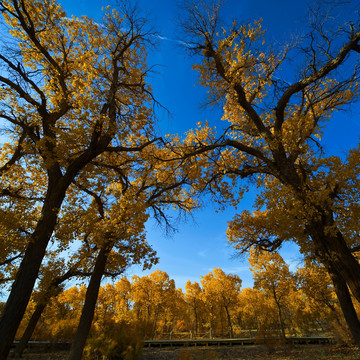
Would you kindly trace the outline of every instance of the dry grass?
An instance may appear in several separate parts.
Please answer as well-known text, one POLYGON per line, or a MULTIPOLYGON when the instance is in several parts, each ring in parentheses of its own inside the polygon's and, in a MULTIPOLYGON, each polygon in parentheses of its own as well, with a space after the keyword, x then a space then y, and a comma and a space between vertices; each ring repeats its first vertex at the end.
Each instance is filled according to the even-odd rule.
MULTIPOLYGON (((354 348, 337 346, 323 345, 283 347, 279 347, 275 349, 260 345, 253 345, 249 346, 227 346, 215 347, 165 348, 161 349, 155 348, 144 349, 143 355, 140 360, 261 360, 341 360, 360 360, 360 351, 354 348)), ((29 360, 66 360, 69 352, 63 351, 50 353, 29 353, 24 355, 22 359, 29 360)))
POLYGON ((275 349, 270 349, 264 346, 257 345, 255 346, 239 346, 211 348, 188 348, 166 349, 145 349, 141 360, 231 360, 252 360, 256 359, 277 360, 360 360, 360 350, 346 347, 326 346, 317 345, 312 346, 283 347, 275 349))
POLYGON ((59 351, 57 352, 52 352, 40 353, 36 352, 32 353, 26 353, 23 355, 21 359, 32 360, 64 360, 68 358, 69 351, 59 351))

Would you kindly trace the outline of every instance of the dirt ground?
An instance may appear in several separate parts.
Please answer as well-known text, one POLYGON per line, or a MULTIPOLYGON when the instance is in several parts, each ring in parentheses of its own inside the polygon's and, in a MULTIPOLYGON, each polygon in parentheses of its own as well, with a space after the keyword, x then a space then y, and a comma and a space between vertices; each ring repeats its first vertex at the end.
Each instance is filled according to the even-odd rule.
MULTIPOLYGON (((324 345, 281 347, 274 349, 261 345, 251 345, 249 346, 232 346, 210 347, 168 348, 145 348, 142 357, 138 360, 261 360, 354 360, 360 360, 360 350, 353 348, 336 346, 324 345)), ((51 353, 28 353, 21 359, 32 360, 63 360, 67 359, 68 352, 64 351, 51 353)))
POLYGON ((283 347, 275 349, 260 345, 252 345, 250 346, 223 346, 215 348, 190 348, 158 349, 145 349, 141 360, 231 360, 252 360, 256 359, 269 360, 360 360, 360 350, 349 348, 324 345, 288 347, 283 347))

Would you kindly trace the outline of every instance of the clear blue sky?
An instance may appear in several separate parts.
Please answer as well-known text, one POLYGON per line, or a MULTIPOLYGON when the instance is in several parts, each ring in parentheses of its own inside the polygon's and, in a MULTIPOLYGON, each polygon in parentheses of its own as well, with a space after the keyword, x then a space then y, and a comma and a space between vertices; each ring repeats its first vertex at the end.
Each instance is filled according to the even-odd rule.
MULTIPOLYGON (((162 37, 157 48, 149 55, 149 65, 158 65, 150 80, 158 101, 170 111, 170 115, 159 109, 157 115, 162 133, 175 133, 182 134, 201 120, 207 120, 212 124, 219 124, 220 110, 213 109, 201 110, 199 106, 205 99, 205 90, 196 85, 196 73, 191 70, 191 61, 178 44, 179 35, 174 25, 178 15, 177 0, 137 0, 139 7, 148 17, 162 37)), ((227 223, 236 212, 231 207, 219 215, 209 202, 204 208, 194 214, 194 220, 178 224, 178 232, 169 238, 165 237, 162 230, 149 222, 147 229, 149 241, 160 256, 160 262, 152 271, 158 268, 168 273, 175 281, 177 287, 184 287, 187 280, 198 281, 214 267, 220 267, 227 273, 231 272, 240 276, 243 280, 243 287, 252 286, 252 278, 246 258, 232 258, 233 250, 227 245, 226 234, 227 223)), ((267 38, 272 41, 284 42, 292 35, 301 35, 304 31, 304 23, 306 19, 308 1, 271 0, 228 0, 223 9, 223 16, 228 22, 235 18, 245 22, 263 18, 263 26, 267 31, 267 38)), ((360 108, 355 106, 351 114, 346 113, 337 115, 329 124, 324 140, 328 152, 338 154, 343 152, 358 141, 360 130, 359 114, 360 108)), ((115 1, 99 0, 59 0, 68 14, 77 16, 86 15, 101 21, 101 6, 113 5, 115 1)), ((284 258, 291 265, 291 269, 295 269, 301 258, 294 245, 285 245, 281 252, 284 258)), ((249 193, 240 204, 238 211, 250 208, 255 194, 249 193)), ((132 268, 127 272, 128 276, 145 274, 138 268, 132 268)))

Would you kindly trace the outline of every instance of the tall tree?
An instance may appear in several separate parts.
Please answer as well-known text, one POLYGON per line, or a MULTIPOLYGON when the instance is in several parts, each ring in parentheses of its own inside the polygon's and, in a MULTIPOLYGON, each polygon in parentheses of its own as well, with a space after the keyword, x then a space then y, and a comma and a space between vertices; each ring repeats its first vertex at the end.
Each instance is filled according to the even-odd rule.
POLYGON ((201 277, 201 283, 205 300, 209 303, 217 304, 220 311, 224 310, 230 338, 234 337, 232 315, 231 313, 237 301, 237 297, 240 291, 241 284, 242 280, 237 275, 231 274, 226 274, 219 268, 214 268, 213 271, 206 275, 201 277))
MULTIPOLYGON (((200 83, 208 89, 210 105, 222 104, 224 112, 223 119, 229 122, 229 126, 217 138, 209 126, 204 125, 190 133, 184 144, 184 156, 201 158, 204 153, 209 160, 206 169, 213 183, 226 177, 234 180, 248 178, 255 179, 259 187, 271 189, 261 197, 276 203, 285 197, 289 200, 283 210, 292 212, 294 221, 289 223, 302 235, 297 239, 291 235, 290 239, 300 243, 301 248, 311 252, 325 267, 331 277, 344 313, 350 320, 351 306, 349 291, 360 301, 360 266, 353 254, 353 247, 358 245, 358 225, 351 221, 346 209, 355 210, 358 199, 356 195, 344 202, 340 201, 343 194, 349 193, 349 183, 358 184, 358 165, 352 160, 358 157, 358 148, 351 152, 348 165, 343 166, 340 158, 325 158, 318 146, 325 124, 336 111, 357 100, 359 71, 356 60, 360 51, 360 30, 356 20, 346 27, 324 22, 332 17, 315 14, 312 30, 297 49, 302 55, 303 67, 291 78, 282 81, 282 69, 291 55, 291 46, 286 46, 281 50, 267 46, 261 22, 239 25, 235 22, 228 28, 219 26, 219 5, 204 6, 193 3, 181 18, 186 36, 184 40, 191 52, 201 58, 201 62, 193 66, 199 71, 200 83), (345 224, 352 226, 347 231, 339 220, 339 214, 348 219, 345 224), (355 169, 349 168, 351 162, 355 169)), ((290 237, 259 237, 255 240, 263 247, 274 249, 290 237)), ((349 323, 355 341, 360 345, 360 326, 349 323)), ((246 182, 234 182, 241 192, 246 190, 246 182)), ((231 239, 236 242, 236 235, 231 239)))
MULTIPOLYGON (((20 341, 16 347, 15 352, 17 357, 21 357, 32 336, 37 325, 44 311, 50 300, 50 298, 56 296, 63 290, 64 282, 76 276, 83 275, 79 265, 80 261, 76 262, 78 263, 73 264, 66 270, 61 273, 57 272, 55 276, 52 268, 49 266, 45 268, 45 275, 40 279, 39 290, 34 295, 33 291, 33 299, 37 303, 24 332, 21 337, 20 341)), ((63 266, 67 263, 62 259, 58 259, 63 266)))
MULTIPOLYGON (((9 28, 11 37, 0 55, 2 70, 0 81, 1 119, 5 122, 13 140, 10 145, 4 144, 0 152, 7 154, 1 158, 1 190, 3 207, 11 208, 9 204, 18 203, 17 199, 30 200, 30 209, 24 212, 29 215, 28 225, 17 238, 24 249, 24 254, 0 321, 0 359, 6 358, 29 299, 46 249, 56 226, 61 207, 76 179, 80 177, 90 179, 96 169, 95 160, 116 153, 128 154, 140 150, 153 141, 151 95, 145 83, 146 67, 145 45, 149 34, 145 21, 124 5, 121 14, 114 9, 106 14, 101 25, 86 17, 79 19, 67 16, 60 6, 53 0, 39 1, 13 0, 0 2, 1 12, 9 28), (18 176, 25 173, 26 186, 21 186, 18 176)), ((22 208, 11 205, 17 213, 22 208)))
POLYGON ((261 289, 265 294, 273 299, 277 308, 278 320, 280 326, 281 336, 283 340, 286 338, 286 328, 284 312, 286 307, 286 304, 289 303, 289 296, 295 287, 295 280, 293 274, 290 273, 289 268, 280 255, 276 252, 271 253, 267 252, 257 253, 253 250, 250 254, 249 261, 254 280, 254 287, 257 289, 261 289))
POLYGON ((253 329, 255 329, 257 337, 266 339, 269 333, 269 330, 273 329, 275 324, 277 323, 277 317, 274 303, 263 291, 253 288, 244 288, 238 296, 237 309, 239 324, 243 331, 247 330, 249 332, 245 335, 252 337, 254 336, 253 329))
POLYGON ((171 308, 171 304, 173 304, 176 293, 175 284, 174 280, 170 279, 167 273, 159 270, 157 270, 150 274, 151 275, 141 277, 134 275, 132 279, 132 284, 131 299, 133 303, 136 318, 142 320, 145 327, 144 332, 145 337, 153 338, 155 336, 158 321, 165 315, 167 308, 171 308))
MULTIPOLYGON (((124 156, 116 156, 114 153, 104 166, 98 161, 97 166, 101 171, 102 193, 97 193, 98 186, 93 178, 91 184, 82 185, 77 183, 79 187, 93 198, 90 208, 87 212, 88 217, 80 217, 76 228, 83 229, 83 235, 87 234, 87 247, 91 242, 99 250, 96 259, 90 280, 83 310, 78 329, 72 345, 69 360, 80 359, 91 324, 102 277, 106 271, 115 272, 108 267, 117 266, 124 270, 128 265, 144 262, 144 268, 148 268, 157 261, 154 252, 145 240, 145 223, 151 213, 159 221, 165 221, 165 226, 172 226, 169 218, 166 214, 169 207, 188 212, 198 205, 192 197, 193 191, 189 186, 188 169, 181 166, 181 162, 164 162, 158 158, 167 156, 168 149, 151 144, 133 159, 126 157, 126 164, 121 167, 124 156), (109 180, 108 184, 104 185, 104 177, 109 180)), ((155 331, 156 322, 155 318, 153 327, 155 331)))
MULTIPOLYGON (((341 313, 338 308, 338 303, 334 289, 331 283, 331 279, 325 268, 313 262, 306 260, 303 267, 299 268, 296 273, 298 285, 300 289, 305 295, 307 298, 307 305, 314 314, 320 315, 330 313, 327 317, 336 322, 337 326, 346 332, 346 329, 344 329, 345 323, 341 321, 341 313)), ((355 307, 353 310, 355 315, 353 315, 351 321, 356 321, 357 319, 355 307)))
POLYGON ((186 293, 185 294, 185 299, 189 308, 190 308, 192 313, 194 326, 193 325, 193 330, 195 334, 199 334, 202 322, 203 313, 205 309, 204 304, 202 298, 202 290, 198 282, 191 283, 188 279, 185 286, 186 293))

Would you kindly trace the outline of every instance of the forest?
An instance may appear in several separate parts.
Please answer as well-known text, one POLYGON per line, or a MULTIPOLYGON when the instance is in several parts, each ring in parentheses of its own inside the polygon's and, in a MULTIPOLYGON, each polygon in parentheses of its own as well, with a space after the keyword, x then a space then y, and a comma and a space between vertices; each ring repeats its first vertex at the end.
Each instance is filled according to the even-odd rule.
POLYGON ((360 149, 358 145, 343 154, 327 155, 322 137, 327 124, 341 111, 349 110, 359 99, 360 10, 358 3, 337 1, 312 9, 306 36, 281 44, 268 42, 262 21, 222 23, 220 1, 183 1, 178 26, 182 44, 198 76, 198 82, 207 92, 207 106, 217 109, 223 127, 200 119, 186 134, 164 134, 159 130, 156 107, 161 105, 151 86, 152 64, 148 64, 147 55, 159 37, 149 21, 132 2, 124 0, 102 9, 102 23, 86 16, 68 16, 57 0, 1 0, 0 107, 0 282, 6 296, 0 318, 0 360, 7 359, 15 339, 72 339, 68 360, 77 360, 97 353, 101 347, 126 349, 115 356, 129 359, 137 353, 135 340, 185 332, 201 336, 241 336, 247 331, 263 338, 271 334, 280 339, 299 334, 325 333, 360 347, 360 323, 358 315, 360 297, 359 184, 360 149), (235 253, 249 255, 255 288, 242 289, 240 277, 215 268, 198 282, 188 282, 185 292, 178 290, 167 274, 160 271, 128 280, 122 276, 131 265, 139 265, 146 271, 159 262, 157 252, 147 241, 146 223, 151 219, 161 225, 165 233, 178 225, 178 219, 191 215, 210 200, 217 211, 238 205, 250 186, 257 192, 253 207, 239 212, 229 221, 226 236, 235 253), (289 241, 299 246, 303 264, 293 274, 277 251, 289 241), (334 15, 346 5, 352 6, 352 18, 344 19, 334 15), (102 288, 103 279, 114 279, 102 288))
MULTIPOLYGON (((142 352, 142 341, 149 339, 256 338, 260 342, 270 342, 287 337, 316 336, 333 337, 339 344, 350 343, 350 335, 343 318, 329 277, 324 268, 309 263, 292 273, 287 265, 277 253, 263 253, 250 256, 254 282, 254 288, 241 288, 241 280, 237 275, 227 274, 218 268, 201 277, 200 283, 187 281, 185 292, 175 286, 175 282, 165 272, 157 270, 146 276, 141 277, 134 275, 130 280, 124 277, 112 284, 108 283, 100 289, 91 330, 84 352, 86 358, 91 358, 105 356, 109 358, 118 354, 134 358, 142 352)), ((42 313, 32 334, 32 340, 59 342, 70 342, 74 336, 84 303, 86 291, 86 285, 70 287, 60 292, 46 301, 46 307, 41 307, 38 293, 34 293, 18 331, 18 341, 22 337, 38 309, 42 308, 42 313)))

